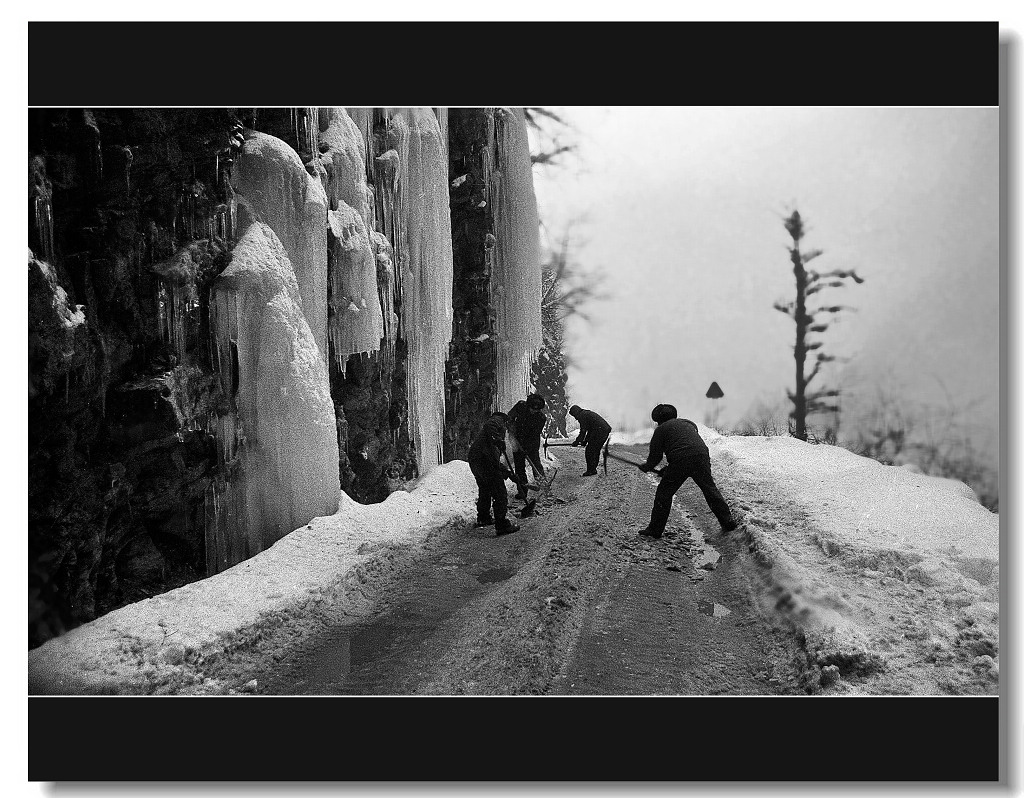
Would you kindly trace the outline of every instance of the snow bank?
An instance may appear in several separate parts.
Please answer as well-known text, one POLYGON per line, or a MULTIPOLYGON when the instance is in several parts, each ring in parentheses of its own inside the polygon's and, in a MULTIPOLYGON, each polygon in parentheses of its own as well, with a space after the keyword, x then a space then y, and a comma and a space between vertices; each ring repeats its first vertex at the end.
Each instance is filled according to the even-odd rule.
POLYGON ((723 436, 704 426, 698 427, 709 445, 716 479, 744 521, 747 543, 768 576, 771 600, 804 630, 807 652, 822 670, 824 685, 838 684, 838 677, 875 675, 871 688, 845 688, 905 694, 957 692, 991 692, 997 680, 999 517, 978 503, 972 490, 955 480, 934 478, 897 466, 887 466, 835 446, 811 445, 789 437, 723 436))
POLYGON ((629 432, 620 432, 614 429, 610 435, 609 440, 611 445, 648 445, 656 427, 653 424, 652 427, 629 432))
POLYGON ((807 511, 810 519, 831 541, 868 548, 937 554, 955 559, 998 561, 998 516, 980 505, 969 487, 955 480, 932 477, 896 466, 887 466, 839 447, 807 444, 791 437, 723 437, 704 427, 701 432, 710 443, 714 435, 717 451, 728 455, 753 475, 774 483, 779 490, 795 496, 807 511))
POLYGON ((236 651, 289 624, 300 625, 320 613, 345 611, 352 615, 365 614, 371 606, 362 585, 379 577, 398 550, 424 541, 430 533, 453 522, 468 523, 475 514, 475 483, 466 462, 454 461, 441 465, 425 476, 411 493, 395 492, 380 504, 360 505, 343 495, 342 507, 332 516, 316 518, 257 555, 214 576, 119 609, 54 639, 29 652, 29 694, 218 692, 225 690, 208 676, 236 651))

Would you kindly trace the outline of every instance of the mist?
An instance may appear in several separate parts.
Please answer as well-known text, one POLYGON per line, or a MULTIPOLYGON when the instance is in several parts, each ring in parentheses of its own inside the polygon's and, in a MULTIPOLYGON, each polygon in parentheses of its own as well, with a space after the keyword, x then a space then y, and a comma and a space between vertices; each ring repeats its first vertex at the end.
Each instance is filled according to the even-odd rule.
POLYGON ((988 467, 998 468, 999 422, 999 147, 998 108, 662 107, 570 107, 557 109, 573 127, 578 150, 559 165, 534 167, 542 223, 549 242, 571 230, 571 257, 608 295, 586 307, 591 320, 569 320, 570 397, 624 431, 648 425, 650 409, 658 402, 675 403, 681 415, 729 429, 774 407, 783 423, 790 408, 785 392, 794 385, 794 324, 772 305, 793 300, 794 282, 783 218, 797 208, 808 227, 802 249, 823 249, 813 269, 855 269, 866 282, 820 292, 822 301, 850 306, 822 336, 823 352, 835 356, 810 387, 842 390, 840 416, 808 423, 839 422, 840 435, 853 436, 882 404, 901 413, 920 436, 957 438, 976 448, 988 467), (713 380, 725 393, 715 404, 704 395, 713 380))

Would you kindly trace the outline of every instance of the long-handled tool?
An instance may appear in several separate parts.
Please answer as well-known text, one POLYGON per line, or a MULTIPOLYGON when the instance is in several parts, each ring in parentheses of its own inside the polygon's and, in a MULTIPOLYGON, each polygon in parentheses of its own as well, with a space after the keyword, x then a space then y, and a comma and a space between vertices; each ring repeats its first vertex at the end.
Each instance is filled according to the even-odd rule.
MULTIPOLYGON (((606 447, 605 452, 605 456, 637 467, 643 464, 614 453, 609 452, 606 447)), ((660 469, 653 469, 648 473, 653 473, 658 475, 662 475, 664 468, 660 469)))
POLYGON ((502 451, 502 456, 505 460, 506 465, 511 475, 510 480, 528 491, 531 490, 538 491, 541 489, 538 485, 527 482, 523 483, 519 481, 506 452, 502 451))
POLYGON ((552 447, 569 446, 575 446, 574 442, 562 442, 550 443, 546 437, 543 445, 545 456, 546 456, 547 449, 552 447))

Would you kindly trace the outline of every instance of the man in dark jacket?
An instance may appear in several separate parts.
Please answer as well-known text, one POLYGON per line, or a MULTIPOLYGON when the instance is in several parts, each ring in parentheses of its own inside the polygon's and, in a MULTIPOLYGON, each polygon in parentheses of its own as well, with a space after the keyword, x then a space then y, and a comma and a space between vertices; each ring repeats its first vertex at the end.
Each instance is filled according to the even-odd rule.
POLYGON ((508 416, 501 412, 494 412, 485 422, 470 447, 467 458, 471 470, 478 486, 477 513, 477 526, 481 527, 495 523, 496 537, 517 531, 520 527, 507 519, 508 496, 504 480, 514 478, 510 470, 500 461, 505 450, 505 439, 508 416), (492 518, 491 511, 492 503, 494 513, 492 518))
POLYGON ((659 464, 664 455, 669 464, 663 469, 660 483, 657 489, 649 525, 640 531, 640 535, 658 538, 662 537, 671 509, 673 496, 688 478, 692 478, 702 492, 707 503, 724 531, 732 531, 738 527, 727 504, 715 483, 711 472, 709 451, 692 420, 677 418, 676 407, 661 403, 653 409, 651 417, 658 425, 651 438, 648 459, 638 467, 647 473, 659 464))
POLYGON ((611 431, 610 425, 599 415, 593 411, 581 408, 577 405, 572 405, 568 412, 578 421, 580 428, 577 438, 573 441, 573 445, 586 445, 585 454, 587 469, 582 475, 586 476, 596 475, 602 447, 608 438, 611 431))
POLYGON ((545 400, 543 396, 537 393, 532 393, 515 404, 508 413, 510 437, 514 439, 513 450, 513 458, 514 470, 519 483, 517 495, 519 499, 527 499, 527 490, 526 459, 529 458, 538 478, 545 474, 540 455, 541 437, 547 418, 544 412, 545 400))

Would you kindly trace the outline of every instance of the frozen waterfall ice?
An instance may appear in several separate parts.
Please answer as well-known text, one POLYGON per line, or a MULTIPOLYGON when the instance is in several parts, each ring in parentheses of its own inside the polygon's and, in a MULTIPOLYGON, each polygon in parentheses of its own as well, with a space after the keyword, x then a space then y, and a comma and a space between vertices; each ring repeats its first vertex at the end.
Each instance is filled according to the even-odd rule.
POLYGON ((294 271, 303 310, 316 343, 327 363, 327 196, 319 177, 309 173, 296 152, 284 141, 264 133, 246 130, 242 152, 233 166, 231 184, 238 207, 237 229, 244 231, 251 222, 263 222, 269 226, 283 246, 294 271))
POLYGON ((212 317, 218 368, 231 411, 217 419, 221 463, 233 477, 227 485, 211 488, 207 505, 208 561, 214 571, 256 554, 312 518, 336 513, 340 502, 339 457, 335 413, 329 389, 327 369, 301 307, 297 282, 285 248, 268 224, 253 222, 234 248, 232 261, 213 285, 212 317))
POLYGON ((453 263, 448 185, 447 147, 436 115, 431 108, 388 109, 388 137, 394 154, 387 152, 378 163, 391 169, 384 174, 384 207, 394 218, 385 220, 385 233, 391 228, 394 237, 390 237, 395 257, 396 291, 401 301, 401 334, 408 343, 408 376, 407 385, 410 426, 415 445, 419 472, 422 476, 441 461, 445 389, 444 382, 445 366, 452 333, 452 297, 453 263))
POLYGON ((496 311, 497 350, 498 354, 496 409, 506 411, 529 393, 531 365, 542 342, 540 310, 541 298, 541 279, 538 214, 532 179, 532 163, 529 150, 525 117, 522 108, 498 108, 495 112, 495 134, 496 164, 490 175, 490 191, 496 238, 490 282, 492 301, 496 311))

